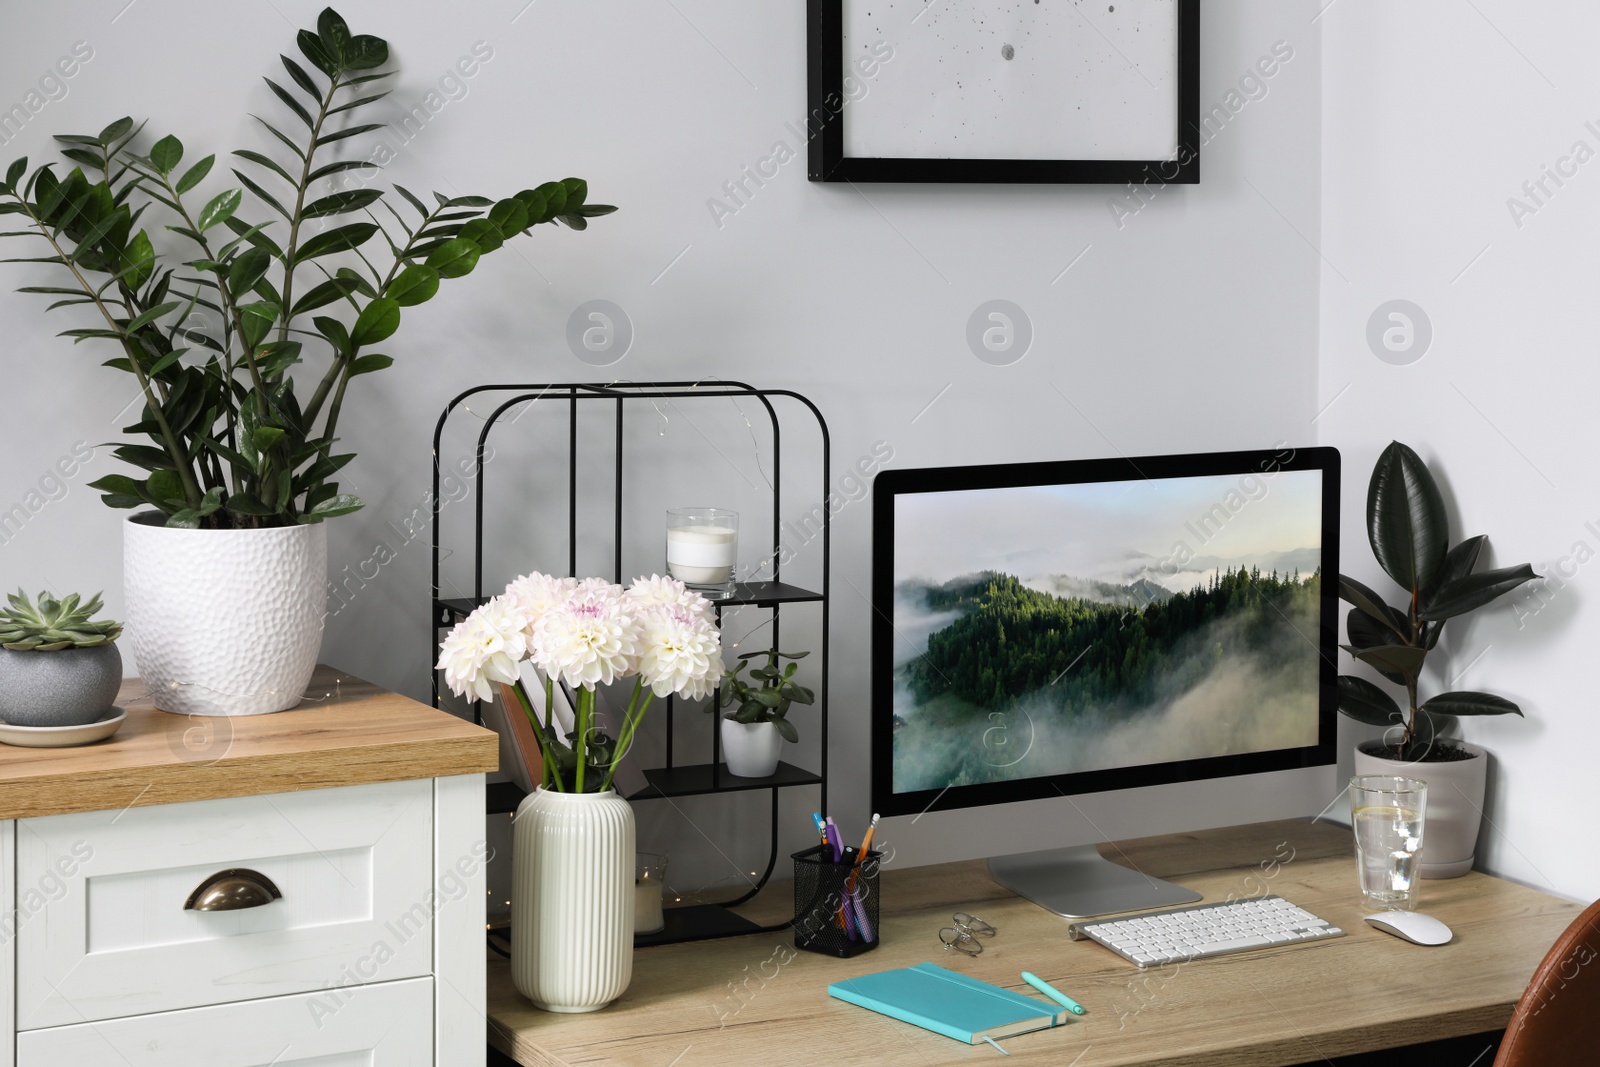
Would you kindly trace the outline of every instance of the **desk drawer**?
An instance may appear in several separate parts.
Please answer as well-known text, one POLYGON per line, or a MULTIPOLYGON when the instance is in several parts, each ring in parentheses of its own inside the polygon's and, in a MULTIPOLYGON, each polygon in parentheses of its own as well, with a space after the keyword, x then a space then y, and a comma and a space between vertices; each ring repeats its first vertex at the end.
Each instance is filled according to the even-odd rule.
POLYGON ((18 824, 17 1028, 23 1031, 425 975, 431 971, 432 906, 431 779, 20 820, 18 824), (241 868, 267 876, 282 898, 241 910, 199 911, 184 906, 199 884, 218 871, 241 868))
POLYGON ((433 981, 425 978, 363 987, 336 994, 308 994, 21 1033, 17 1040, 17 1067, 262 1067, 431 1067, 433 1063, 433 981))

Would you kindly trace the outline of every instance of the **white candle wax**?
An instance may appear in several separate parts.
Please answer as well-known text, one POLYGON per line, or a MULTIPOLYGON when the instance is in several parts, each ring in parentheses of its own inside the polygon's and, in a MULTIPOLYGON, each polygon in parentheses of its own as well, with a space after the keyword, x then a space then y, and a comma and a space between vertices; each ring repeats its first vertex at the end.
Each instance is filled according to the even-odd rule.
POLYGON ((658 881, 647 878, 635 882, 634 914, 634 927, 636 933, 649 933, 661 931, 664 927, 662 884, 658 881))
POLYGON ((735 567, 737 547, 737 532, 734 528, 705 525, 678 526, 667 529, 667 565, 670 576, 686 583, 700 585, 715 585, 731 581, 735 567))

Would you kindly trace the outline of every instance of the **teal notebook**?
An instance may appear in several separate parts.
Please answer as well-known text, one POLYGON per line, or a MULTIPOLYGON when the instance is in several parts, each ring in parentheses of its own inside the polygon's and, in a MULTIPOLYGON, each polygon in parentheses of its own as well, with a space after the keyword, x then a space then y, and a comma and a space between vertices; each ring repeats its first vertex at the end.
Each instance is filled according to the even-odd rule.
POLYGON ((969 1044, 1021 1034, 1063 1024, 1070 1013, 1061 1008, 946 969, 928 962, 911 967, 879 972, 831 984, 827 989, 831 996, 969 1044))

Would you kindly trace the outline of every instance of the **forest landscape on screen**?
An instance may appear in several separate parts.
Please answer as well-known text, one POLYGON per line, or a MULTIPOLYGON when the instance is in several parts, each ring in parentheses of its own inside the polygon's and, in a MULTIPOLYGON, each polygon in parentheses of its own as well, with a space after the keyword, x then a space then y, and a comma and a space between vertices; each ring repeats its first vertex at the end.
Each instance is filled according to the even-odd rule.
POLYGON ((1314 746, 1319 742, 1319 606, 1322 595, 1323 471, 1313 469, 902 493, 894 498, 893 589, 893 790, 896 794, 1314 746))

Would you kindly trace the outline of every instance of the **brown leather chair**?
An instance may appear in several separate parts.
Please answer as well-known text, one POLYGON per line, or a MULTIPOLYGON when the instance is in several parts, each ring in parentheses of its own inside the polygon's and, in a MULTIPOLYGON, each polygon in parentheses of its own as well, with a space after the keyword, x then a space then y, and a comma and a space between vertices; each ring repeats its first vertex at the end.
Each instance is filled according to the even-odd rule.
POLYGON ((1589 1067, 1600 1062, 1600 900, 1586 909, 1556 941, 1539 966, 1514 1011, 1493 1065, 1500 1067, 1589 1067))

